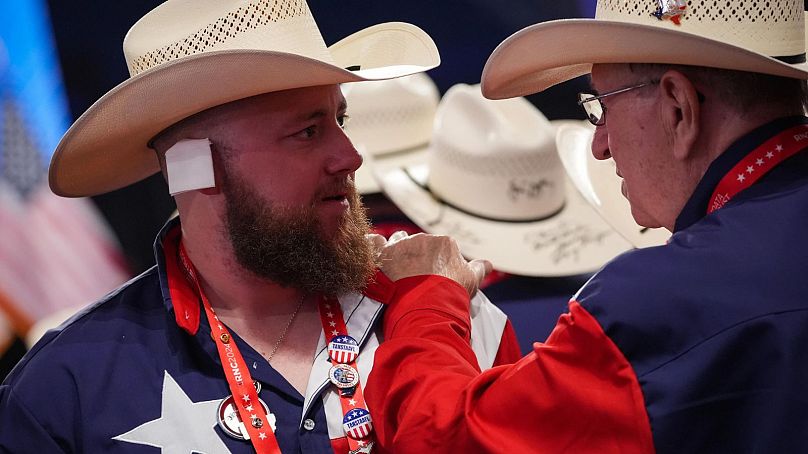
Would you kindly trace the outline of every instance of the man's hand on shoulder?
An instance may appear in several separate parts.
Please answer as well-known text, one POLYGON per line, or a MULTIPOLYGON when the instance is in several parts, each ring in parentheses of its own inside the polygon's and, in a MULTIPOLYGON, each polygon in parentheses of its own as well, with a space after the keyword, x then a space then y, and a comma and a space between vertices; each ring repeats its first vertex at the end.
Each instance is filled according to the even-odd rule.
POLYGON ((462 255, 456 242, 448 236, 426 234, 420 233, 410 236, 405 231, 395 232, 386 242, 381 235, 368 235, 368 241, 375 246, 379 254, 380 269, 393 281, 417 275, 439 275, 456 281, 468 291, 469 295, 474 295, 483 279, 492 269, 491 263, 486 260, 475 260, 467 261, 462 255))

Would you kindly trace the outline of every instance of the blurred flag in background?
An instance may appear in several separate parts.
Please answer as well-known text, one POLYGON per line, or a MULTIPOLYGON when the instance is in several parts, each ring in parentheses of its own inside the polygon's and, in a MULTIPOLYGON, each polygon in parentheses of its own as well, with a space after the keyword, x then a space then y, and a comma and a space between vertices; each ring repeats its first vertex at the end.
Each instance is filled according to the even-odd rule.
POLYGON ((97 299, 123 282, 128 276, 124 259, 115 239, 90 200, 60 198, 51 193, 47 184, 47 168, 52 152, 70 123, 70 118, 49 21, 45 0, 1 0, 0 5, 0 343, 0 354, 14 334, 23 338, 34 323, 54 314, 76 309, 97 299))

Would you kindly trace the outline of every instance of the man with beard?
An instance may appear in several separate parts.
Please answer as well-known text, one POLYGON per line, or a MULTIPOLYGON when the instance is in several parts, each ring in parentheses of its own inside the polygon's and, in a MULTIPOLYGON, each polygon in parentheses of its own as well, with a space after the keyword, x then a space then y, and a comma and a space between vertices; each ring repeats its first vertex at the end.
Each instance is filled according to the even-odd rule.
MULTIPOLYGON (((362 389, 381 338, 380 315, 395 288, 376 268, 376 255, 364 238, 369 226, 352 181, 362 159, 343 131, 347 108, 339 83, 401 76, 438 65, 437 49, 423 30, 399 22, 374 26, 326 48, 304 1, 169 0, 140 20, 127 35, 124 46, 132 77, 101 98, 67 132, 55 153, 50 171, 51 189, 62 196, 85 196, 115 190, 162 170, 176 199, 179 217, 168 222, 154 243, 157 265, 44 336, 0 388, 0 452, 154 452, 155 447, 166 453, 326 453, 371 452, 375 444, 371 410, 365 405, 362 389)), ((501 312, 478 296, 472 341, 480 369, 518 357, 518 348, 501 312)))

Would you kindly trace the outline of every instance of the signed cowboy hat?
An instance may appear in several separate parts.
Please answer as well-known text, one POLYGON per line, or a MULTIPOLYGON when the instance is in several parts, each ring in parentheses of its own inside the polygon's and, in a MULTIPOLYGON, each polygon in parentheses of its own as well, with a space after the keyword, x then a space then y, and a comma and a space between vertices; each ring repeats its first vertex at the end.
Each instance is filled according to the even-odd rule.
POLYGON ((594 272, 607 261, 632 247, 603 221, 576 191, 565 174, 555 148, 555 126, 526 100, 521 97, 501 102, 483 99, 479 87, 461 84, 453 87, 446 93, 438 108, 426 163, 376 171, 377 180, 385 193, 410 219, 428 233, 450 235, 457 241, 463 254, 469 257, 490 259, 497 270, 527 276, 564 276, 594 272))
POLYGON ((482 84, 484 96, 493 99, 513 97, 539 92, 558 83, 589 73, 593 63, 659 63, 701 66, 760 73, 808 80, 808 65, 806 59, 804 1, 800 0, 744 1, 710 0, 691 1, 681 0, 598 0, 595 19, 555 20, 530 26, 512 35, 499 45, 489 58, 483 71, 482 84))
POLYGON ((425 161, 426 152, 432 133, 433 121, 440 97, 439 90, 430 77, 422 72, 408 76, 389 80, 361 82, 343 85, 342 89, 348 105, 349 120, 344 129, 354 145, 364 158, 362 166, 355 172, 355 181, 358 191, 363 194, 378 193, 380 189, 373 176, 372 169, 383 167, 396 167, 425 161))
POLYGON ((130 185, 159 171, 155 153, 147 148, 148 141, 167 127, 189 116, 215 106, 259 94, 295 88, 398 77, 431 69, 440 63, 439 55, 433 40, 421 29, 407 23, 385 23, 361 30, 327 48, 305 0, 168 0, 144 16, 132 27, 124 40, 124 51, 131 77, 107 93, 87 110, 64 135, 52 158, 49 174, 50 188, 58 195, 74 197, 95 195, 130 185))
POLYGON ((652 229, 640 226, 633 219, 629 202, 621 193, 621 178, 617 176, 614 160, 596 160, 591 152, 591 145, 594 131, 588 121, 566 124, 559 126, 556 138, 556 144, 561 161, 568 175, 577 189, 586 200, 613 229, 635 247, 640 248, 665 244, 671 235, 666 229, 660 228, 652 229))

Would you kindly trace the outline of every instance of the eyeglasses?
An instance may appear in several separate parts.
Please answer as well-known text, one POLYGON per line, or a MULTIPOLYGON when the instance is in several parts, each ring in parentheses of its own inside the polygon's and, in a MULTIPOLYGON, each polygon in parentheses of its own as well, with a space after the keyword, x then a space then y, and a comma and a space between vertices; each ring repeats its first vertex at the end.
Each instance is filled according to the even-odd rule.
POLYGON ((606 97, 626 92, 650 85, 658 83, 657 81, 651 81, 636 85, 597 95, 585 93, 579 93, 577 104, 583 107, 588 119, 593 125, 598 126, 605 124, 605 119, 606 109, 600 100, 606 97))

